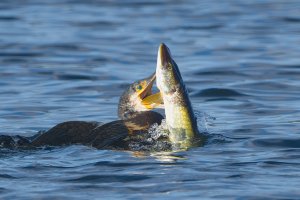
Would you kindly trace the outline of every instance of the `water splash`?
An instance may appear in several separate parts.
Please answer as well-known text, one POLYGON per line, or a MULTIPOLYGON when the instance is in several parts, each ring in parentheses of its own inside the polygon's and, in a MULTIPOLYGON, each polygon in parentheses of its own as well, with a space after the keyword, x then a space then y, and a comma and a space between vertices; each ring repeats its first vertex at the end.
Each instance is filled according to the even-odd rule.
POLYGON ((148 131, 148 132, 151 137, 147 139, 150 141, 155 140, 157 140, 162 137, 168 137, 169 133, 169 132, 166 121, 164 118, 159 126, 157 123, 156 123, 151 126, 148 131))
POLYGON ((211 116, 208 114, 207 113, 196 110, 195 111, 195 116, 197 120, 198 129, 200 132, 201 133, 207 133, 209 132, 208 127, 211 126, 213 121, 217 119, 216 118, 212 116, 211 116))
MULTIPOLYGON (((169 141, 169 132, 165 118, 161 123, 160 125, 156 124, 154 124, 149 128, 148 132, 141 137, 138 137, 132 140, 132 141, 129 145, 132 150, 136 151, 167 152, 180 150, 169 141)), ((196 115, 198 126, 198 128, 201 134, 208 134, 208 128, 206 127, 210 126, 211 120, 214 120, 215 118, 207 114, 202 112, 196 111, 195 115, 196 115)))
POLYGON ((129 145, 132 150, 137 151, 171 151, 172 149, 172 145, 169 141, 168 138, 169 132, 167 128, 166 120, 162 120, 162 122, 160 125, 156 124, 153 124, 149 129, 147 133, 142 137, 138 137, 133 140, 129 145))

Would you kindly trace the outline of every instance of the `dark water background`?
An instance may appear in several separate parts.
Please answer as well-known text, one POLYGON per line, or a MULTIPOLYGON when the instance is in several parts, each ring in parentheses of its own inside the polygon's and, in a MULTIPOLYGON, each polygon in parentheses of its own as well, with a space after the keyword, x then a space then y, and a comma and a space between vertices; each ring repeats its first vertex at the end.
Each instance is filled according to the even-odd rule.
POLYGON ((1 0, 0 5, 0 134, 31 136, 40 130, 48 129, 60 122, 71 120, 101 121, 108 122, 117 118, 116 111, 118 99, 127 84, 139 78, 147 76, 155 70, 157 49, 160 42, 164 42, 169 46, 186 82, 195 110, 208 116, 205 122, 208 133, 220 134, 226 137, 214 137, 204 146, 171 155, 138 155, 131 152, 103 151, 81 146, 75 146, 34 151, 0 150, 0 199, 99 199, 103 198, 186 199, 300 199, 300 2, 279 0, 247 1, 137 1, 55 0, 49 1, 27 0, 1 0))

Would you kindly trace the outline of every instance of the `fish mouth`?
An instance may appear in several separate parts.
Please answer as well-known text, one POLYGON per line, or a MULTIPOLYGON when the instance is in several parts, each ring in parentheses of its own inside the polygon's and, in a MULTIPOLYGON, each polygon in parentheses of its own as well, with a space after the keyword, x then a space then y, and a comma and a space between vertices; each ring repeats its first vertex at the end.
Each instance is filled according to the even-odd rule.
POLYGON ((173 61, 169 48, 163 43, 161 43, 159 47, 157 61, 157 66, 166 67, 169 65, 172 65, 172 59, 173 61))
POLYGON ((175 93, 177 91, 184 85, 182 79, 180 72, 176 63, 173 59, 170 51, 168 47, 163 43, 161 43, 158 50, 157 58, 156 79, 157 79, 156 84, 160 91, 162 96, 167 95, 171 95, 175 93))

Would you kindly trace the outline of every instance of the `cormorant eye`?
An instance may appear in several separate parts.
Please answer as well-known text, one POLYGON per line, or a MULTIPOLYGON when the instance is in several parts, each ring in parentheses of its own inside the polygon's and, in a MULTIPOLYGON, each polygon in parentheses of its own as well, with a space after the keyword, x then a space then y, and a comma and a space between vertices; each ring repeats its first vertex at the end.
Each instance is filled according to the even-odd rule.
POLYGON ((137 92, 138 91, 142 89, 142 87, 143 86, 139 85, 137 86, 136 87, 137 92))

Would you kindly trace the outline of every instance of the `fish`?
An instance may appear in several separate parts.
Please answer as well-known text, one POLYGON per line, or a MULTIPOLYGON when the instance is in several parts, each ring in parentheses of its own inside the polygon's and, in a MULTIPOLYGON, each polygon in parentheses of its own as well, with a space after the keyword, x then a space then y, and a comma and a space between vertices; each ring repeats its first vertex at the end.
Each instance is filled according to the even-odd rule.
POLYGON ((197 122, 187 90, 179 70, 178 66, 172 57, 169 48, 163 43, 159 46, 157 58, 156 75, 156 83, 159 93, 154 94, 147 97, 143 100, 145 104, 150 103, 156 100, 156 105, 160 101, 162 102, 165 112, 166 122, 167 128, 169 132, 169 139, 175 149, 188 149, 194 146, 198 145, 203 142, 204 138, 200 133, 198 129, 197 122))

